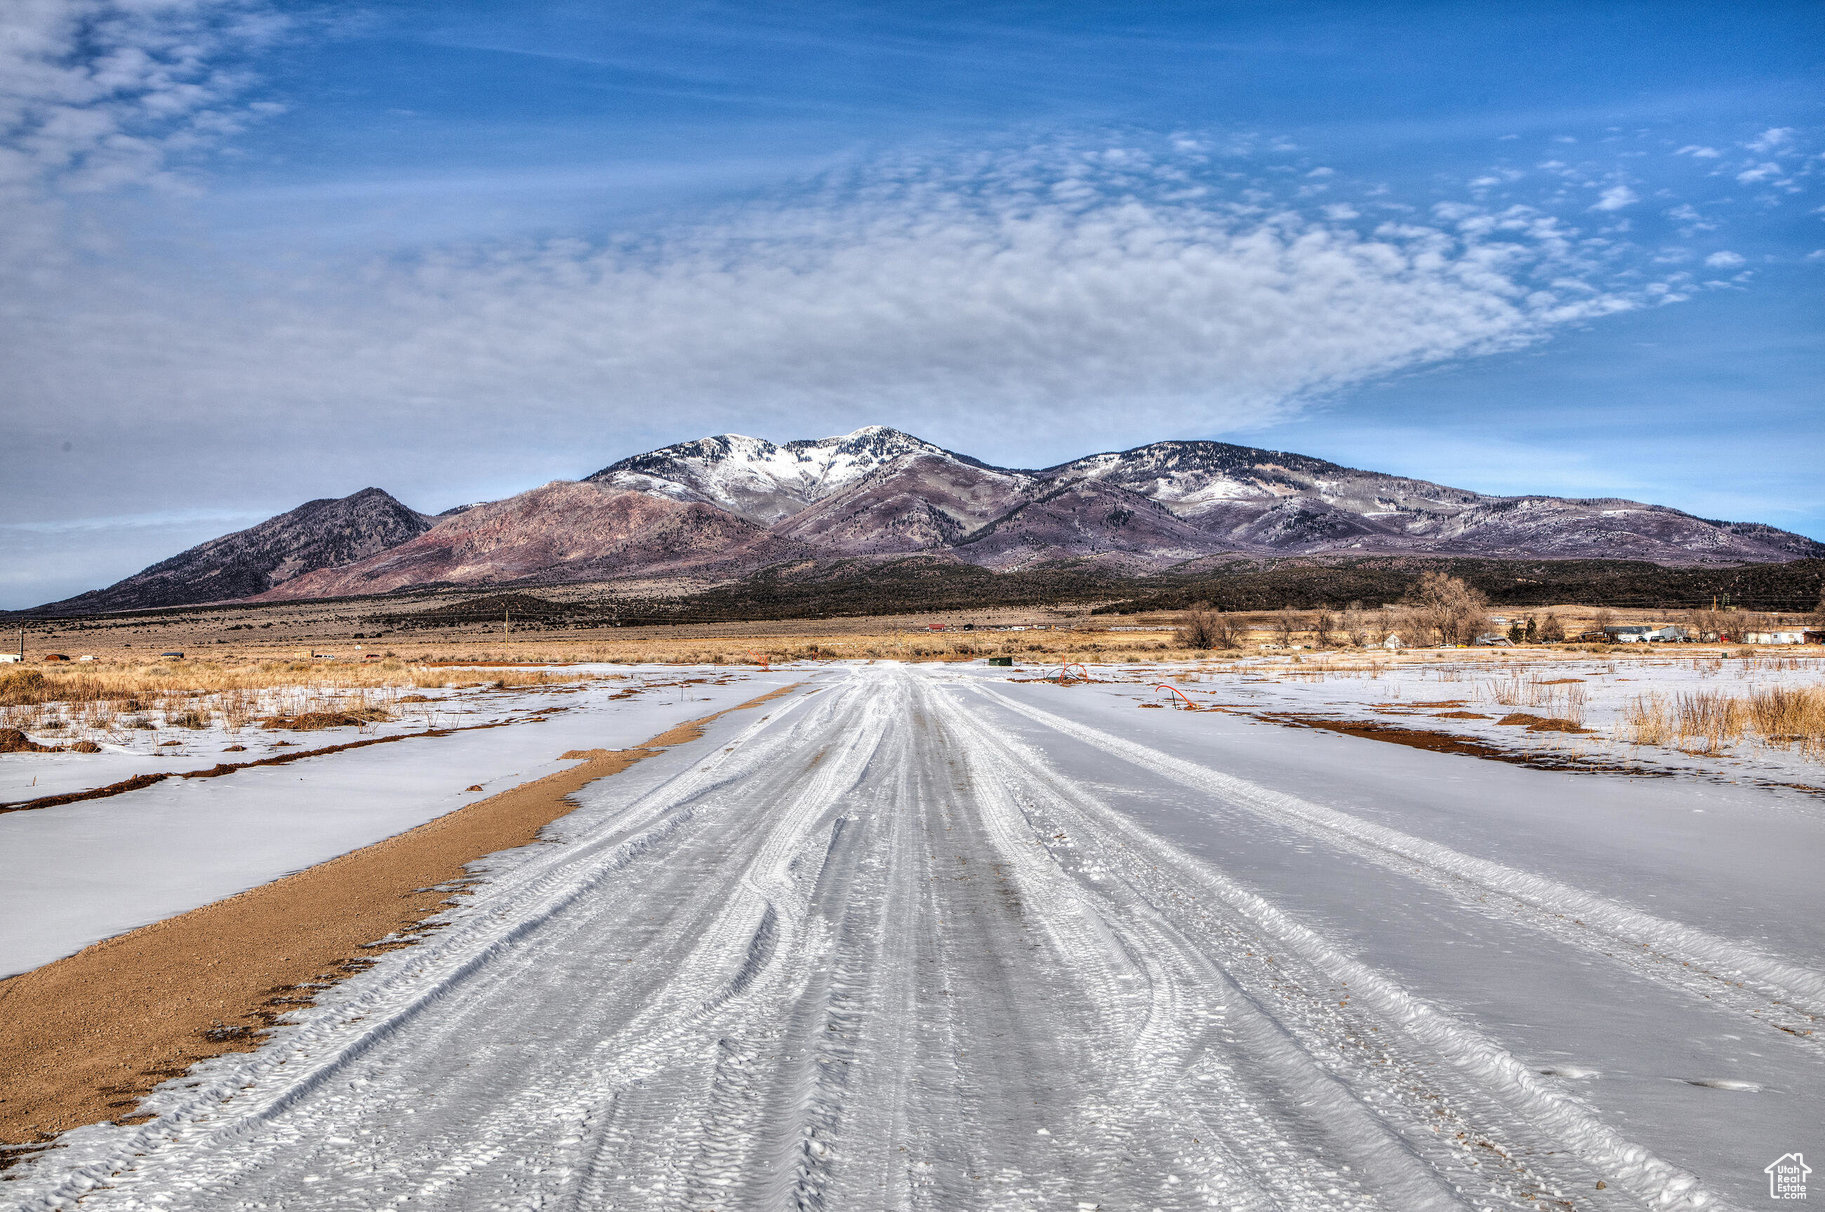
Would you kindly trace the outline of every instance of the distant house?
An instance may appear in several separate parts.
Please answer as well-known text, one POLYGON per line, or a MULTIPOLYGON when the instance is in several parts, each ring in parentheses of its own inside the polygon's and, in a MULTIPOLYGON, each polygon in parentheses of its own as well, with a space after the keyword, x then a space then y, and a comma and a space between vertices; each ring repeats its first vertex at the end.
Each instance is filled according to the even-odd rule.
POLYGON ((1602 630, 1606 638, 1612 643, 1625 643, 1648 642, 1656 629, 1645 625, 1622 625, 1620 626, 1606 626, 1602 630))
POLYGON ((0 653, 0 663, 17 663, 21 661, 21 655, 14 653, 0 653))
POLYGON ((1513 642, 1505 635, 1494 633, 1487 633, 1476 638, 1473 642, 1473 646, 1484 647, 1514 647, 1513 642))
POLYGON ((1383 648, 1390 651, 1397 651, 1403 648, 1405 645, 1401 637, 1397 634, 1391 634, 1379 645, 1383 648))
POLYGON ((1653 630, 1648 636, 1649 642, 1690 642, 1694 637, 1692 631, 1684 626, 1676 625, 1667 625, 1653 630))
POLYGON ((1741 642, 1748 644, 1767 645, 1794 645, 1806 643, 1806 634, 1805 630, 1793 629, 1791 630, 1757 630, 1745 631, 1741 637, 1741 642))

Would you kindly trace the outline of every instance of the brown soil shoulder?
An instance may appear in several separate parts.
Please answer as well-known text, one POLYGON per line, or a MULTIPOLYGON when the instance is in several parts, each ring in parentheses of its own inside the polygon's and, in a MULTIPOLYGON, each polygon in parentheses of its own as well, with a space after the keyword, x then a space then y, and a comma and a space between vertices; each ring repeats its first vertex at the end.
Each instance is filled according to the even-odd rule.
MULTIPOLYGON (((153 1088, 207 1057, 252 1049, 282 1014, 308 1004, 321 989, 371 965, 373 953, 409 942, 376 943, 417 933, 470 878, 465 866, 487 855, 535 842, 543 828, 572 810, 571 794, 597 779, 620 772, 662 748, 696 739, 719 712, 660 734, 639 748, 567 752, 581 764, 460 808, 407 832, 201 908, 120 935, 0 983, 0 1148, 0 1168, 19 1146, 38 1146, 75 1127, 126 1117, 153 1088)), ((728 710, 751 708, 797 689, 789 685, 728 710)))

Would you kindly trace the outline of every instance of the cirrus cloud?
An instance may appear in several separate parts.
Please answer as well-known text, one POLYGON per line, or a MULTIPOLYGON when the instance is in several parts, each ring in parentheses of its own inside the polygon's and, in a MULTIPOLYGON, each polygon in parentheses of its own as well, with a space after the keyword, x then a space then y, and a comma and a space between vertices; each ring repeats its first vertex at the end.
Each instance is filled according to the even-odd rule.
POLYGON ((1654 295, 1615 283, 1599 242, 1530 207, 1438 206, 1439 224, 1366 224, 1355 207, 1298 210, 1257 187, 1221 191, 1197 158, 1106 144, 881 164, 777 203, 745 205, 651 237, 596 243, 568 240, 438 250, 366 264, 308 282, 269 283, 226 309, 215 296, 150 302, 122 284, 40 313, 33 358, 0 372, 0 383, 70 417, 131 394, 152 424, 198 431, 291 426, 309 416, 339 434, 430 444, 489 425, 504 407, 576 428, 643 426, 664 432, 776 424, 804 431, 884 419, 952 432, 963 425, 1033 449, 1049 431, 1058 449, 1145 432, 1211 432, 1275 420, 1319 395, 1403 369, 1527 344, 1566 324, 1640 305, 1654 295))

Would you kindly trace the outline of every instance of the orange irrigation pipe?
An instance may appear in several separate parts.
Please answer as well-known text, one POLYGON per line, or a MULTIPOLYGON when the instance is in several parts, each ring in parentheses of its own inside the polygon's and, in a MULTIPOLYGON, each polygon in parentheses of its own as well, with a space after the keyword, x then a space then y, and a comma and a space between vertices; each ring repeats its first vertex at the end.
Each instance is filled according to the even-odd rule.
POLYGON ((1185 704, 1180 710, 1198 710, 1197 705, 1175 687, 1165 683, 1156 684, 1155 690, 1165 690, 1177 696, 1185 704))
POLYGON ((1092 681, 1086 668, 1080 663, 1067 663, 1062 665, 1057 675, 1051 680, 1063 684, 1069 670, 1075 668, 1080 671, 1081 681, 1092 681))
POLYGON ((753 650, 749 650, 748 654, 759 666, 763 670, 770 670, 770 665, 768 657, 753 650))

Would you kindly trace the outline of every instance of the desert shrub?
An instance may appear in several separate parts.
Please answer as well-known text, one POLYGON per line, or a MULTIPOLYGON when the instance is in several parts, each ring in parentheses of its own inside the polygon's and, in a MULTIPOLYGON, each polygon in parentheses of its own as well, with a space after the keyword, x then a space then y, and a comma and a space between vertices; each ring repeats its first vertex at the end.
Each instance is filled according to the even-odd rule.
POLYGON ((44 675, 36 670, 16 670, 0 675, 0 705, 23 705, 41 702, 46 682, 44 675))

